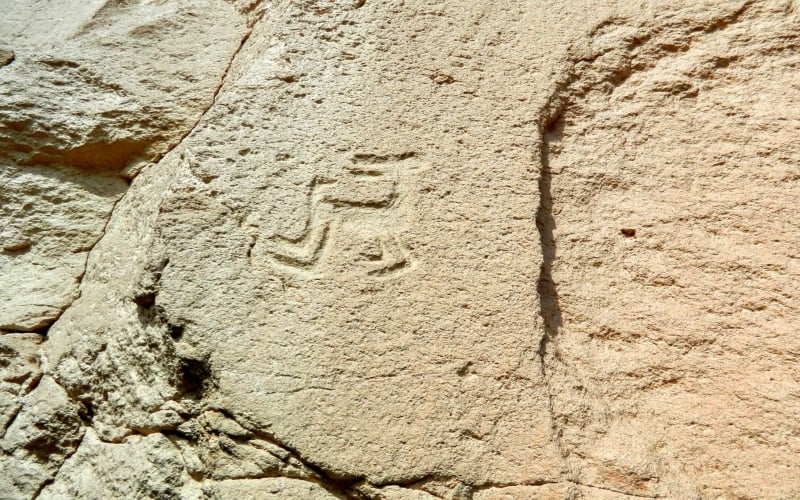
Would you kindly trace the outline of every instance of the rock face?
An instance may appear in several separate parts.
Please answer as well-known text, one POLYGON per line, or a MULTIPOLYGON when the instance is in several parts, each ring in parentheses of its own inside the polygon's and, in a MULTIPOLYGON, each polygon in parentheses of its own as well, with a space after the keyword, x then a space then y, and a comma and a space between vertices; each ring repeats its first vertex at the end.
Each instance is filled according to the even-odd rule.
POLYGON ((552 339, 553 386, 582 386, 580 392, 558 391, 556 407, 564 430, 561 442, 579 456, 584 473, 592 482, 609 481, 623 492, 672 495, 677 484, 684 483, 681 497, 790 498, 798 495, 798 483, 766 480, 799 468, 796 416, 800 408, 793 394, 800 374, 791 359, 800 347, 795 325, 800 269, 795 247, 800 237, 800 226, 793 215, 800 186, 800 149, 795 138, 800 127, 798 80, 791 70, 800 63, 800 53, 785 44, 796 37, 797 19, 770 5, 755 4, 711 24, 678 16, 665 17, 657 27, 641 27, 619 19, 601 26, 581 54, 545 135, 543 190, 549 257, 545 262, 551 281, 549 306, 544 312, 552 339))
POLYGON ((7 277, 0 293, 0 329, 12 331, 34 331, 46 329, 77 296, 89 251, 101 237, 113 206, 127 188, 125 180, 156 161, 175 145, 209 107, 233 52, 240 44, 245 25, 233 8, 221 2, 135 2, 128 6, 118 2, 26 2, 4 1, 1 8, 12 13, 2 21, 0 60, 4 60, 0 93, 0 196, 2 224, 0 231, 0 272, 7 277), (55 28, 52 20, 61 18, 61 10, 75 9, 74 17, 55 28))
POLYGON ((800 496, 797 309, 800 172, 800 80, 800 19, 795 1, 638 2, 308 1, 0 1, 0 203, 0 482, 0 498, 455 499, 794 498, 800 496))

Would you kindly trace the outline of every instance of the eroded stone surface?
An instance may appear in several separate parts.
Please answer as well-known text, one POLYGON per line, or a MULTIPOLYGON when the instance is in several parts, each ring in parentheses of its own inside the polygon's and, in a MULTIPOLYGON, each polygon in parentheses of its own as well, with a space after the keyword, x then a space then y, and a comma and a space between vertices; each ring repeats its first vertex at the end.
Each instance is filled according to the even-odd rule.
MULTIPOLYGON (((522 81, 491 99, 474 96, 495 93, 482 79, 489 54, 477 66, 454 55, 446 72, 414 62, 398 76, 395 65, 417 53, 394 42, 410 35, 401 18, 434 37, 443 36, 448 17, 462 15, 456 6, 423 15, 396 5, 362 7, 334 4, 323 12, 303 4, 267 11, 232 68, 231 78, 207 118, 161 165, 136 179, 118 214, 142 200, 149 208, 136 214, 152 226, 127 243, 127 223, 111 224, 98 252, 118 252, 122 245, 152 246, 138 251, 143 265, 154 255, 163 263, 153 304, 143 308, 162 311, 163 328, 177 333, 173 354, 201 368, 207 376, 203 401, 232 413, 249 428, 262 429, 332 475, 350 481, 365 477, 375 483, 406 482, 432 475, 460 478, 468 482, 555 480, 560 472, 560 455, 550 437, 550 421, 537 353, 541 325, 535 313, 538 241, 535 224, 536 172, 528 163, 537 139, 537 122, 528 120, 519 103, 534 114, 547 96, 524 94, 522 81), (350 56, 332 60, 325 57, 332 29, 350 56), (419 120, 412 105, 422 98, 438 120, 419 120), (146 191, 145 186, 172 171, 168 191, 146 191), (399 21, 381 37, 371 34, 390 16, 399 21), (372 60, 370 43, 385 47, 388 60, 372 60), (434 81, 436 73, 461 71, 452 83, 434 81), (499 128, 486 127, 481 117, 488 114, 499 128), (494 213, 486 213, 486 200, 491 198, 494 213)), ((90 398, 98 397, 83 373, 72 368, 79 351, 57 352, 87 322, 81 308, 138 293, 141 271, 110 265, 105 257, 89 270, 81 299, 53 329, 53 362, 63 383, 90 398)), ((135 410, 154 411, 158 400, 144 401, 131 385, 121 381, 95 403, 96 420, 129 427, 135 410), (111 399, 119 397, 130 404, 123 410, 111 399)), ((131 360, 149 353, 124 347, 139 326, 137 309, 111 302, 119 329, 93 366, 102 370, 117 341, 131 360)), ((471 36, 471 18, 501 25, 512 18, 500 10, 465 13, 464 36, 471 36)), ((493 75, 518 69, 518 60, 497 54, 493 75)), ((74 340, 75 349, 95 349, 85 337, 74 340)))
POLYGON ((53 499, 70 498, 179 498, 183 492, 188 497, 192 491, 192 485, 177 449, 164 435, 157 433, 144 437, 135 435, 123 443, 113 444, 103 443, 92 430, 88 430, 79 448, 62 467, 54 481, 43 490, 39 498, 53 499))
POLYGON ((0 488, 12 498, 340 498, 367 499, 789 498, 798 496, 793 311, 797 309, 794 204, 797 192, 797 21, 794 2, 583 2, 261 1, 53 2, 33 0, 8 4, 0 24, 0 159, 1 269, 8 278, 0 290, 0 330, 47 333, 0 336, 0 408, 3 421, 0 488), (75 10, 62 24, 53 22, 55 8, 75 10))
POLYGON ((0 330, 35 331, 47 328, 78 295, 78 285, 85 270, 87 253, 101 236, 111 209, 128 186, 124 179, 155 160, 191 128, 212 101, 228 63, 246 31, 241 15, 221 1, 133 2, 125 5, 114 2, 63 2, 1 2, 4 15, 0 29, 0 45, 13 51, 13 62, 0 68, 0 272, 6 278, 0 292, 0 330), (73 9, 65 21, 62 12, 73 9))
POLYGON ((547 197, 552 197, 553 278, 558 298, 547 312, 555 340, 550 350, 565 448, 583 464, 583 482, 610 485, 623 493, 675 495, 679 484, 691 485, 681 496, 786 498, 798 495, 800 484, 773 480, 799 467, 796 416, 800 408, 793 393, 800 376, 791 361, 798 350, 796 325, 798 262, 795 249, 800 233, 795 215, 800 154, 795 138, 800 127, 796 45, 800 21, 794 12, 757 2, 728 18, 710 25, 670 16, 649 27, 618 19, 599 28, 575 70, 575 81, 564 94, 564 112, 548 133, 547 197), (582 388, 580 392, 564 391, 569 386, 582 388))
POLYGON ((22 398, 36 386, 42 374, 40 367, 39 354, 41 339, 37 334, 0 335, 0 431, 0 437, 22 407, 22 398))
POLYGON ((233 498, 237 498, 245 500, 265 500, 295 498, 301 498, 311 500, 332 500, 342 498, 333 495, 320 486, 309 482, 283 478, 266 478, 246 481, 238 481, 234 480, 218 482, 204 489, 207 498, 222 500, 233 498))
POLYGON ((0 490, 5 498, 30 498, 37 495, 44 484, 51 480, 67 457, 74 452, 83 434, 77 406, 51 377, 44 377, 35 389, 21 399, 21 406, 6 429, 0 441, 0 490))

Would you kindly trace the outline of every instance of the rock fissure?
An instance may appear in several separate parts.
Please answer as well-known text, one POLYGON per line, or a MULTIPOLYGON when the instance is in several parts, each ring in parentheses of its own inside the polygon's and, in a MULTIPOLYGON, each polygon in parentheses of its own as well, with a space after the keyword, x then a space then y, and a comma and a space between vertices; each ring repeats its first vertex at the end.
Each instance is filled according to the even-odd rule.
POLYGON ((539 300, 539 314, 542 319, 543 329, 537 352, 540 365, 540 373, 547 396, 546 406, 550 420, 551 435, 563 460, 561 476, 567 474, 568 468, 567 463, 568 451, 562 442, 562 431, 559 417, 556 412, 555 394, 547 367, 549 353, 556 361, 560 360, 557 341, 558 332, 561 322, 561 312, 556 284, 553 279, 552 268, 556 255, 556 243, 554 235, 555 225, 551 187, 552 183, 552 173, 550 169, 548 136, 559 121, 565 106, 563 92, 568 88, 575 76, 569 72, 567 77, 562 83, 558 84, 540 113, 543 118, 540 127, 539 175, 538 183, 539 201, 535 220, 538 232, 542 259, 537 286, 537 292, 539 300))
MULTIPOLYGON (((564 481, 580 486, 603 489, 633 497, 652 498, 672 497, 679 487, 667 485, 680 466, 671 462, 656 473, 632 469, 608 470, 587 451, 588 430, 578 430, 581 421, 611 414, 622 404, 606 397, 590 403, 582 402, 597 389, 597 382, 581 375, 582 369, 569 368, 583 355, 563 350, 563 342, 575 349, 575 339, 556 340, 563 334, 582 335, 592 320, 561 317, 560 287, 565 286, 573 308, 577 299, 588 301, 580 287, 595 287, 598 273, 587 264, 580 272, 570 274, 569 269, 582 267, 567 260, 581 254, 576 248, 593 241, 606 246, 601 250, 582 249, 594 267, 614 269, 624 263, 624 272, 629 272, 636 254, 649 246, 659 224, 653 222, 638 229, 623 219, 608 233, 622 240, 617 262, 604 262, 602 252, 610 252, 601 215, 611 218, 625 212, 637 212, 635 182, 625 179, 625 169, 636 162, 633 156, 626 156, 626 148, 642 147, 635 140, 657 142, 644 131, 651 123, 629 124, 643 108, 660 98, 665 121, 674 120, 682 110, 706 104, 717 88, 736 84, 734 72, 753 63, 742 48, 750 35, 742 24, 770 25, 773 14, 765 2, 743 1, 733 12, 710 20, 666 19, 654 24, 636 24, 622 17, 599 24, 588 47, 577 47, 564 83, 559 85, 543 114, 539 210, 536 215, 543 257, 538 286, 544 330, 539 350, 543 378, 548 388, 554 437, 569 433, 569 438, 559 439, 559 447, 574 466, 564 481), (618 141, 593 153, 588 140, 581 140, 582 134, 602 136, 606 132, 618 141), (586 220, 603 237, 584 234, 578 214, 586 220), (585 209, 574 205, 594 199, 603 204, 585 209), (587 281, 587 285, 560 281, 564 276, 587 281), (608 200, 616 195, 621 206, 615 209, 608 200), (605 108, 609 101, 625 111, 605 108), (576 449, 576 440, 583 439, 582 450, 576 449), (578 191, 571 183, 583 186, 587 191, 578 191), (565 321, 570 324, 569 330, 562 330, 565 321), (551 379, 561 369, 558 380, 551 379)), ((591 334, 587 345, 604 344, 619 352, 626 352, 612 345, 621 332, 605 325, 600 334, 591 334)), ((684 383, 684 376, 667 375, 649 383, 650 390, 664 392, 667 385, 684 383)), ((662 328, 652 324, 622 345, 628 350, 640 336, 653 335, 662 328)), ((682 162, 694 166, 696 158, 669 155, 669 149, 657 160, 682 162)), ((772 42, 768 48, 750 49, 764 57, 780 54, 772 42)), ((676 278, 656 276, 652 283, 661 287, 675 285, 676 278)), ((639 265, 635 282, 651 271, 639 265)), ((782 46, 793 46, 792 37, 784 35, 782 46)), ((674 180, 667 178, 663 190, 667 194, 674 180)), ((747 116, 739 108, 727 116, 747 116)), ((636 415, 638 409, 627 408, 621 412, 636 415)), ((605 431, 595 431, 601 443, 605 431)), ((665 255, 656 253, 653 257, 658 262, 665 255)), ((612 285, 618 277, 613 275, 607 282, 612 285)), ((696 206, 682 210, 703 211, 696 206)), ((770 29, 789 30, 781 25, 770 29)), ((650 202, 639 199, 640 207, 650 202)), ((711 214, 718 225, 720 216, 711 214)), ((656 196, 666 196, 656 188, 656 196)), ((640 187, 650 184, 642 179, 640 187)), ((669 300, 681 300, 673 294, 669 300)), ((671 368, 658 367, 668 373, 671 368)))
MULTIPOLYGON (((203 120, 217 102, 218 96, 226 81, 231 68, 236 58, 250 37, 257 21, 255 21, 249 27, 236 50, 231 56, 222 75, 219 83, 213 91, 210 102, 195 121, 174 143, 170 145, 151 162, 152 167, 156 165, 167 155, 174 150, 201 124, 203 120)), ((87 249, 83 272, 81 275, 81 282, 88 266, 88 262, 92 252, 97 245, 104 237, 118 205, 124 198, 124 193, 121 197, 115 200, 109 212, 101 233, 94 243, 87 249)), ((78 296, 62 309, 59 317, 80 297, 78 296)), ((131 181, 141 172, 139 171, 128 180, 131 181)), ((53 324, 57 321, 58 317, 53 320, 53 324)), ((49 329, 53 325, 49 325, 45 328, 49 329)))
POLYGON ((63 460, 52 474, 52 476, 43 482, 33 494, 31 497, 33 499, 38 499, 42 494, 46 487, 54 483, 59 473, 65 465, 70 457, 76 453, 80 446, 86 434, 84 430, 81 434, 80 440, 79 441, 72 450, 72 451, 65 455, 63 460))
POLYGON ((665 496, 656 494, 652 495, 642 494, 638 494, 607 487, 591 484, 574 481, 566 481, 569 483, 577 486, 611 492, 623 495, 627 497, 640 498, 665 498, 665 496))
MULTIPOLYGON (((209 104, 205 107, 191 125, 171 144, 158 154, 142 168, 158 164, 165 156, 174 150, 197 128, 213 107, 217 100, 219 94, 225 84, 232 65, 249 38, 259 18, 248 21, 248 28, 235 51, 228 60, 219 82, 213 90, 209 104)), ((88 262, 93 250, 104 237, 116 209, 125 196, 124 192, 122 195, 114 200, 107 212, 103 226, 93 243, 78 249, 86 255, 82 266, 83 270, 76 277, 76 294, 66 303, 58 308, 57 312, 42 320, 42 324, 26 331, 39 333, 46 337, 48 331, 58 320, 67 309, 71 307, 80 296, 80 287, 88 266, 88 262)), ((111 155, 109 151, 100 151, 93 154, 92 161, 98 163, 108 162, 111 155)), ((129 184, 141 171, 141 167, 129 173, 122 173, 129 184)), ((122 157, 126 158, 126 163, 136 154, 126 153, 122 157)), ((34 165, 44 163, 35 159, 28 162, 34 165)), ((115 165, 119 169, 129 168, 131 165, 115 165)), ((93 146, 89 144, 85 147, 90 150, 93 146)), ((72 163, 68 158, 65 160, 68 165, 72 163)), ((255 9, 260 2, 256 2, 253 8, 255 9)), ((44 146, 43 151, 48 148, 44 146)))
MULTIPOLYGON (((74 297, 67 303, 44 325, 26 333, 35 333, 41 336, 45 343, 48 339, 48 332, 59 320, 67 310, 75 304, 81 295, 80 288, 95 249, 106 235, 118 207, 125 198, 124 194, 113 201, 98 237, 89 246, 80 249, 86 254, 83 263, 83 270, 77 279, 78 290, 74 297)), ((196 129, 216 103, 219 94, 226 82, 232 64, 249 38, 253 28, 254 21, 246 31, 236 49, 227 62, 219 82, 214 89, 209 103, 192 124, 179 138, 151 161, 151 165, 157 164, 168 154, 175 149, 196 129)), ((46 475, 44 480, 39 482, 31 494, 31 498, 38 498, 47 487, 53 484, 58 474, 68 461, 71 456, 75 454, 83 442, 83 435, 81 439, 64 454, 57 468, 46 475)), ((13 425, 21 414, 23 409, 21 404, 13 413, 5 426, 4 432, 13 425)), ((92 429, 94 424, 91 413, 83 410, 79 412, 81 420, 92 429)), ((87 406, 78 403, 74 396, 67 391, 65 393, 73 403, 83 408, 87 406)), ((30 393, 37 388, 38 381, 26 392, 30 393)), ((137 171, 128 178, 129 182, 142 171, 137 171)), ((144 437, 151 432, 133 432, 144 437)), ((15 332, 1 332, 5 334, 10 334, 15 332)), ((0 467, 4 464, 0 460, 0 467)), ((52 380, 56 385, 59 382, 52 380)))
POLYGON ((321 486, 334 495, 350 500, 364 500, 364 496, 353 487, 363 478, 337 478, 324 468, 304 458, 300 452, 277 439, 274 435, 258 430, 249 429, 248 427, 241 424, 235 417, 225 410, 217 409, 222 414, 248 431, 252 434, 252 438, 262 440, 270 443, 285 451, 289 455, 287 457, 295 460, 312 473, 306 480, 318 483, 321 486))
MULTIPOLYGON (((548 396, 547 406, 551 421, 552 436, 565 461, 562 477, 567 474, 567 461, 572 453, 562 441, 563 427, 557 408, 556 395, 557 387, 553 387, 548 362, 559 363, 563 370, 567 368, 560 354, 557 340, 562 322, 562 315, 557 284, 553 277, 553 266, 557 256, 556 223, 553 204, 553 178, 563 172, 551 169, 550 155, 553 148, 552 141, 561 142, 565 128, 564 115, 576 100, 580 99, 591 89, 609 82, 614 89, 624 84, 635 73, 656 65, 653 61, 624 64, 618 68, 613 68, 598 81, 591 82, 592 87, 582 86, 582 65, 595 63, 605 52, 601 52, 588 57, 584 55, 575 57, 540 112, 540 127, 539 176, 538 180, 539 202, 535 219, 539 234, 542 259, 537 286, 543 330, 537 353, 540 362, 542 379, 548 396)), ((736 24, 756 2, 747 0, 732 13, 702 27, 700 32, 709 33, 723 30, 736 24)), ((633 37, 632 47, 653 42, 657 38, 659 27, 650 32, 640 33, 633 37)), ((592 32, 596 33, 616 25, 625 25, 625 19, 610 19, 599 24, 592 32)), ((689 37, 680 51, 689 51, 696 40, 689 37)), ((574 477, 564 477, 564 482, 581 485, 574 477)), ((635 229, 622 229, 623 235, 635 234, 635 229)), ((595 485, 582 485, 588 487, 603 488, 595 485)), ((639 495, 618 491, 635 497, 639 495)), ((656 60, 667 55, 663 52, 656 60)))
POLYGON ((263 10, 257 19, 248 24, 248 28, 241 40, 238 47, 230 57, 218 84, 214 90, 208 106, 204 109, 196 120, 173 144, 169 146, 161 153, 156 158, 151 165, 156 165, 166 156, 182 144, 188 136, 192 134, 202 122, 217 102, 220 93, 227 81, 229 73, 236 59, 249 39, 258 21, 264 14, 263 10))

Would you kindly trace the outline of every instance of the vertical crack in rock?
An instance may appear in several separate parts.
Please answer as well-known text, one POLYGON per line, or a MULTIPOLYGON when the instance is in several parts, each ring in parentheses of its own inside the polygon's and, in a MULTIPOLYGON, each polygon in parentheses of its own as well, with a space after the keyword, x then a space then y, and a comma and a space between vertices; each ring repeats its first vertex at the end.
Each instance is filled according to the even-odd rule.
POLYGON ((79 449, 86 435, 85 429, 83 428, 80 439, 73 449, 65 455, 63 460, 56 470, 49 479, 45 480, 33 494, 31 498, 35 500, 40 497, 47 486, 53 484, 61 470, 69 460, 79 449))
MULTIPOLYGON (((540 174, 538 179, 539 201, 536 216, 542 258, 537 286, 543 330, 537 354, 541 364, 541 374, 548 397, 547 405, 551 421, 552 437, 563 457, 562 483, 642 498, 664 498, 662 494, 637 493, 579 480, 580 471, 572 470, 569 460, 576 453, 563 439, 567 415, 560 415, 557 406, 558 391, 565 387, 557 387, 553 377, 557 368, 565 371, 568 367, 559 350, 558 339, 563 324, 558 285, 552 273, 557 256, 558 243, 555 238, 557 223, 554 210, 554 177, 562 172, 551 169, 551 153, 560 151, 560 143, 564 137, 565 115, 571 107, 585 98, 589 92, 598 90, 612 92, 630 78, 634 73, 652 68, 664 57, 669 54, 671 49, 658 46, 660 35, 677 25, 667 23, 663 25, 640 27, 630 46, 621 45, 597 54, 587 55, 574 48, 569 67, 541 111, 539 162, 540 174), (598 59, 612 51, 622 52, 627 59, 625 64, 605 66, 598 59), (637 60, 637 55, 625 52, 641 44, 647 45, 650 51, 637 60)), ((675 51, 686 52, 704 35, 724 30, 738 23, 756 2, 752 0, 746 0, 733 13, 686 28, 685 43, 675 51)), ((593 39, 602 30, 610 26, 628 26, 626 19, 609 19, 598 25, 589 36, 593 39)))
POLYGON ((540 362, 541 375, 548 398, 546 405, 549 413, 552 437, 564 461, 562 475, 567 471, 567 452, 561 440, 562 430, 555 409, 555 396, 547 366, 549 353, 556 360, 560 359, 557 346, 557 338, 561 324, 561 311, 557 287, 552 275, 552 268, 556 255, 556 244, 554 233, 556 225, 553 211, 552 188, 552 174, 549 161, 550 137, 560 121, 565 105, 563 93, 567 90, 575 77, 569 71, 565 80, 557 85, 549 100, 540 113, 543 118, 540 127, 539 165, 540 173, 538 181, 539 201, 535 220, 539 235, 542 258, 537 286, 543 329, 537 352, 540 362))
MULTIPOLYGON (((262 17, 265 11, 262 11, 258 18, 248 23, 248 27, 238 46, 229 59, 221 78, 212 95, 209 103, 194 122, 174 143, 170 145, 151 162, 149 166, 157 165, 163 158, 178 147, 200 124, 216 103, 219 95, 227 80, 231 68, 242 49, 250 37, 255 26, 262 17)), ((83 272, 80 276, 78 287, 80 287, 82 281, 85 276, 89 260, 93 250, 106 234, 109 225, 119 203, 125 198, 125 193, 113 203, 101 232, 97 239, 87 249, 83 272)), ((50 324, 41 328, 36 332, 43 331, 42 335, 46 337, 47 332, 80 296, 80 288, 76 297, 60 311, 50 324)), ((142 171, 129 178, 130 183, 142 171)))
POLYGON ((553 118, 549 118, 542 127, 540 153, 540 175, 538 181, 539 194, 540 198, 536 216, 536 223, 539 234, 542 256, 542 260, 537 287, 537 291, 540 301, 540 312, 543 322, 544 332, 539 347, 539 355, 544 356, 549 346, 554 346, 561 322, 561 311, 559 302, 557 286, 552 275, 552 268, 556 253, 556 244, 554 236, 555 220, 553 215, 552 184, 552 175, 549 164, 549 136, 554 130, 559 121, 561 110, 559 109, 553 118))
MULTIPOLYGON (((586 218, 569 219, 561 210, 568 202, 560 187, 579 168, 565 156, 558 159, 564 137, 574 133, 573 123, 594 116, 583 107, 587 98, 604 99, 626 85, 636 86, 637 73, 653 68, 668 53, 686 52, 699 37, 732 26, 754 2, 749 0, 730 16, 715 17, 684 27, 685 19, 672 20, 658 25, 634 24, 626 19, 613 18, 605 21, 589 35, 592 40, 605 36, 611 49, 591 47, 598 52, 567 58, 570 65, 540 114, 538 204, 535 217, 541 250, 541 261, 537 284, 542 329, 536 350, 551 428, 545 429, 561 457, 561 471, 550 474, 552 481, 495 483, 491 482, 459 485, 447 496, 431 493, 419 486, 426 481, 455 482, 455 477, 432 475, 395 483, 368 483, 366 470, 354 467, 355 472, 340 473, 329 458, 314 458, 314 449, 283 430, 274 432, 303 450, 305 454, 277 439, 270 426, 267 431, 248 429, 260 426, 246 421, 246 411, 238 412, 244 424, 239 423, 232 411, 211 407, 210 398, 204 396, 216 375, 207 359, 179 358, 173 350, 164 355, 178 359, 177 396, 157 412, 161 420, 145 421, 142 425, 124 424, 138 438, 152 436, 171 441, 180 454, 189 451, 201 457, 198 469, 192 469, 184 455, 181 467, 197 482, 284 477, 314 483, 334 497, 346 499, 382 498, 381 487, 403 488, 409 492, 427 492, 437 498, 470 498, 479 491, 505 487, 561 485, 579 496, 579 489, 596 490, 593 494, 642 498, 676 497, 671 485, 651 485, 669 480, 655 464, 638 492, 631 486, 638 477, 589 476, 592 456, 573 436, 586 431, 586 443, 599 438, 586 430, 587 424, 606 424, 603 406, 615 396, 600 390, 589 403, 576 400, 590 394, 572 381, 593 380, 574 360, 581 355, 572 351, 579 333, 572 316, 574 287, 580 287, 581 277, 562 272, 564 268, 579 265, 569 247, 576 241, 564 236, 560 248, 556 240, 557 222, 567 228, 571 222, 586 224, 586 218), (664 40, 662 30, 680 34, 680 45, 659 46, 664 40), (622 34, 600 33, 601 27, 630 29, 622 34), (256 453, 271 454, 270 462, 251 460, 256 453), (562 323, 562 298, 558 295, 560 284, 567 317, 562 323), (569 168, 563 176, 559 161, 569 168), (632 45, 643 48, 641 53, 632 51, 632 45), (602 60, 605 55, 620 56, 602 60)), ((240 54, 264 12, 252 20, 229 60, 207 106, 187 129, 145 168, 157 165, 203 124, 226 86, 240 54)), ((185 324, 178 314, 174 320, 156 310, 155 291, 132 297, 140 309, 140 320, 157 322, 175 340, 180 339, 185 324)), ((71 455, 92 448, 84 433, 53 474, 39 485, 32 497, 40 497, 63 471, 69 477, 72 471, 63 468, 71 455)), ((120 201, 127 195, 123 194, 112 206, 99 237, 88 247, 78 285, 84 280, 94 248, 105 236, 120 201)), ((84 429, 100 428, 100 421, 92 423, 92 406, 87 402, 82 415, 84 429)), ((50 324, 36 332, 43 335, 80 296, 80 291, 50 324)), ((247 5, 246 12, 255 11, 259 1, 247 5)), ((365 203, 357 206, 372 208, 384 207, 365 203)), ((615 458, 600 457, 613 466, 615 458)), ((597 153, 591 149, 584 158, 597 153)), ((17 418, 18 408, 8 426, 17 418)))
MULTIPOLYGON (((261 16, 247 23, 247 29, 235 50, 228 60, 219 82, 215 87, 208 104, 198 117, 185 132, 180 135, 175 141, 153 159, 148 166, 155 166, 166 156, 180 145, 202 122, 217 102, 219 95, 227 80, 232 66, 234 62, 251 35, 255 25, 261 16)), ((98 244, 105 236, 119 203, 125 198, 125 193, 112 204, 100 234, 94 242, 86 248, 86 254, 83 264, 83 269, 78 278, 78 290, 76 296, 65 306, 59 312, 49 323, 37 329, 32 333, 39 333, 45 342, 50 328, 55 325, 63 315, 65 311, 72 307, 81 296, 80 287, 88 269, 89 260, 98 244)), ((64 454, 64 458, 50 477, 43 481, 32 494, 32 498, 39 498, 46 488, 53 483, 64 466, 69 462, 69 458, 77 452, 84 440, 85 432, 83 432, 81 438, 69 452, 64 454)), ((84 420, 84 429, 92 426, 91 418, 84 420)), ((7 426, 11 426, 22 408, 19 408, 7 426)), ((129 180, 132 181, 141 171, 134 174, 129 180)), ((38 382, 29 389, 34 390, 38 382)), ((75 404, 81 404, 75 400, 75 404)))

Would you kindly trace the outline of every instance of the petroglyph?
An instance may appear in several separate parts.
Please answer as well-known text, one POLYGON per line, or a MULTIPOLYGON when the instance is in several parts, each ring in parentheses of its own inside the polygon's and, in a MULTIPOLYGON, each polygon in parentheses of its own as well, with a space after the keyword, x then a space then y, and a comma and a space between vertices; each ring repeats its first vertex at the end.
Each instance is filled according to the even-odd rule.
POLYGON ((381 257, 379 266, 366 273, 371 276, 387 276, 399 273, 412 264, 410 253, 401 240, 396 237, 388 237, 386 238, 380 238, 381 250, 381 257))
POLYGON ((308 218, 305 230, 296 238, 278 234, 263 239, 255 235, 250 259, 255 262, 268 262, 274 267, 295 272, 308 272, 319 269, 334 254, 345 255, 346 262, 326 266, 330 271, 333 267, 346 272, 354 268, 358 274, 376 277, 397 276, 413 264, 411 251, 398 233, 404 214, 400 202, 403 197, 405 178, 412 168, 406 161, 415 157, 414 152, 389 155, 357 154, 352 159, 352 164, 335 177, 316 176, 311 182, 308 199, 308 218))

